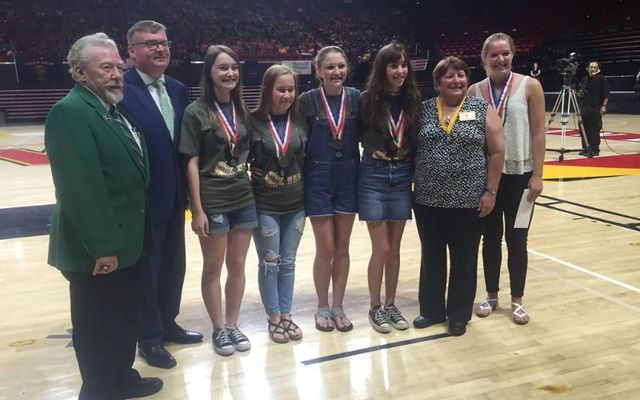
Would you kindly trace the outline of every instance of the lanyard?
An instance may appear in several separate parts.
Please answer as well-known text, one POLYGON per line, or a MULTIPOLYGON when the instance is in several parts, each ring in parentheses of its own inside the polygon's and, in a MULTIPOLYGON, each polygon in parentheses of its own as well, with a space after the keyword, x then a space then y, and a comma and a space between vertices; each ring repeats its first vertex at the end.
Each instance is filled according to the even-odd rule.
POLYGON ((510 95, 510 89, 512 81, 513 76, 512 72, 509 72, 509 75, 498 97, 495 96, 495 87, 493 82, 490 77, 488 78, 489 84, 489 92, 492 104, 502 120, 503 126, 506 120, 507 108, 508 103, 510 95))
POLYGON ((405 121, 404 112, 402 109, 399 115, 398 122, 394 121, 393 117, 387 108, 386 112, 388 129, 394 143, 397 149, 400 149, 402 146, 404 133, 405 121))
POLYGON ((442 101, 439 95, 436 100, 438 116, 439 121, 442 128, 446 133, 450 135, 452 131, 456 121, 459 113, 466 99, 466 95, 462 100, 450 118, 449 122, 445 122, 444 117, 444 113, 442 105, 442 101))
POLYGON ((216 116, 226 135, 228 142, 235 145, 237 142, 237 117, 233 100, 231 104, 233 119, 233 127, 231 126, 219 105, 217 101, 213 101, 216 108, 216 116))
POLYGON ((280 136, 272 119, 269 114, 268 117, 269 127, 273 137, 276 148, 276 154, 278 158, 286 155, 289 145, 291 137, 291 116, 292 115, 288 114, 287 121, 285 129, 284 140, 281 140, 280 136))
POLYGON ((341 140, 343 134, 345 122, 346 106, 346 92, 343 87, 342 91, 339 110, 339 114, 337 124, 330 107, 323 86, 320 91, 322 101, 324 110, 326 116, 329 121, 330 126, 334 140, 341 140))

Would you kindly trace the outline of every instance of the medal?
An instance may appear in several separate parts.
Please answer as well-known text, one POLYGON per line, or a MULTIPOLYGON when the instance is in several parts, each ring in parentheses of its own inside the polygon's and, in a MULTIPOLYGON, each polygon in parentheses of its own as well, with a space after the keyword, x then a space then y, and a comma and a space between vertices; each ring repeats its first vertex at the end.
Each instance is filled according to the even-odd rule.
POLYGON ((344 129, 345 124, 346 106, 346 92, 343 88, 342 90, 339 108, 339 113, 337 121, 333 115, 325 93, 324 88, 320 89, 321 98, 325 114, 329 123, 332 134, 334 141, 334 149, 336 140, 341 141, 344 129))
POLYGON ((291 138, 291 131, 292 127, 291 120, 291 116, 289 113, 287 117, 287 122, 285 128, 284 137, 282 140, 270 115, 268 115, 268 125, 272 135, 275 144, 276 150, 276 157, 279 159, 286 156, 290 142, 291 138))
POLYGON ((462 100, 448 120, 444 116, 444 112, 442 104, 442 100, 439 95, 436 99, 436 104, 438 115, 439 122, 441 127, 447 135, 447 142, 451 142, 451 133, 456 122, 459 113, 466 99, 466 95, 462 100))
POLYGON ((488 79, 491 102, 500 117, 502 118, 503 127, 506 119, 506 118, 509 95, 511 85, 513 76, 512 72, 509 72, 509 75, 499 95, 496 98, 494 84, 490 77, 488 79))
POLYGON ((405 119, 403 109, 400 113, 397 123, 393 118, 391 114, 388 109, 386 110, 387 124, 388 128, 394 144, 397 149, 399 149, 402 147, 404 132, 405 123, 405 119))
MULTIPOLYGON (((232 152, 232 154, 237 143, 237 117, 233 100, 231 103, 233 123, 233 127, 229 122, 224 114, 217 101, 213 101, 216 108, 215 115, 224 132, 232 152)), ((210 119, 213 120, 211 115, 212 111, 210 109, 210 119)))

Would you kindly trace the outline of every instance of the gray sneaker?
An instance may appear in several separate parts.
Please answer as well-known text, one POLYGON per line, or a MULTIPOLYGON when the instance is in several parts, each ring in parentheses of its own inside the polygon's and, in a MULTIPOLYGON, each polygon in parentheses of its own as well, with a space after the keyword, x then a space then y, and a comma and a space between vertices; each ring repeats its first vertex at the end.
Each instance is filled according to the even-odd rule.
POLYGON ((407 320, 403 317, 399 309, 395 306, 396 305, 392 303, 384 307, 385 309, 389 323, 393 328, 400 330, 405 330, 409 328, 409 324, 407 320))
POLYGON ((387 333, 391 332, 391 327, 387 315, 384 308, 380 305, 376 305, 371 308, 369 312, 369 321, 373 329, 381 333, 387 333))
POLYGON ((234 346, 236 351, 248 351, 251 347, 249 340, 240 330, 237 325, 233 327, 227 327, 227 332, 230 339, 234 346))
POLYGON ((213 331, 212 339, 215 352, 223 356, 228 356, 234 353, 235 349, 234 345, 230 339, 226 329, 222 328, 218 328, 213 331))

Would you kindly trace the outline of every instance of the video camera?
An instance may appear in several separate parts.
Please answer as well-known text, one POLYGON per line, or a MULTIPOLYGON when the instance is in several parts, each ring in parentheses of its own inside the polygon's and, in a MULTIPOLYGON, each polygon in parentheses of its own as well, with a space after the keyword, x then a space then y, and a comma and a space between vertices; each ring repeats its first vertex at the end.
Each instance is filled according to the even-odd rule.
POLYGON ((556 68, 560 75, 564 77, 564 85, 570 85, 577 72, 579 64, 582 59, 582 55, 572 52, 567 58, 563 58, 557 59, 556 64, 556 68))

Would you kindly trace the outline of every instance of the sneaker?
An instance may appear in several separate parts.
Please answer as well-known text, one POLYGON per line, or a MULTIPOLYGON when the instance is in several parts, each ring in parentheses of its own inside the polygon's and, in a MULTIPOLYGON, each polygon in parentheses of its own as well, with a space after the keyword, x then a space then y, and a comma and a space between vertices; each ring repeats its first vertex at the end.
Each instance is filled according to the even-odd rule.
POLYGON ((236 326, 227 328, 227 332, 230 340, 237 351, 248 351, 251 347, 249 340, 240 330, 237 325, 236 326))
POLYGON ((376 305, 371 308, 369 312, 369 321, 373 329, 381 333, 387 333, 391 332, 391 327, 388 319, 387 314, 384 309, 381 305, 376 305))
POLYGON ((388 321, 393 328, 400 330, 404 330, 409 328, 409 324, 407 320, 403 317, 399 309, 395 306, 396 305, 392 303, 384 307, 387 314, 388 321))
POLYGON ((218 328, 213 331, 212 339, 214 347, 215 352, 223 356, 229 356, 235 352, 235 348, 233 343, 230 338, 226 329, 218 328))

